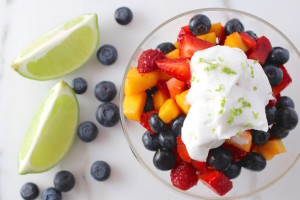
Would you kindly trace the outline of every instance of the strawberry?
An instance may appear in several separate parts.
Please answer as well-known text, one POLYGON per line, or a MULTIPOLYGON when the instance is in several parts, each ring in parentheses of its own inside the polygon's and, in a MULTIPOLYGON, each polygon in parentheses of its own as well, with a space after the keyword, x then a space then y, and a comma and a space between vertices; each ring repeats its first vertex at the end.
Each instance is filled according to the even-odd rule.
POLYGON ((192 160, 192 164, 195 169, 197 170, 198 174, 202 174, 206 172, 208 170, 206 162, 196 161, 198 160, 192 160))
POLYGON ((189 155, 185 145, 182 140, 181 137, 182 136, 177 136, 177 150, 178 154, 182 160, 188 163, 190 163, 192 161, 189 155))
POLYGON ((171 175, 171 181, 174 186, 182 190, 187 190, 197 184, 198 180, 198 175, 197 177, 196 171, 193 166, 189 163, 183 162, 178 163, 171 171, 170 177, 171 175))
POLYGON ((246 156, 248 152, 245 151, 232 145, 228 143, 224 143, 223 146, 229 151, 232 156, 232 158, 234 162, 238 162, 238 161, 242 160, 242 158, 246 156))
POLYGON ((177 79, 182 81, 187 82, 189 81, 191 77, 189 60, 185 58, 179 58, 175 59, 169 59, 157 60, 156 63, 159 68, 164 72, 172 76, 177 79))
POLYGON ((277 101, 276 99, 271 99, 273 100, 269 100, 269 102, 267 106, 270 107, 272 107, 276 105, 277 101))
POLYGON ((199 177, 201 181, 215 192, 221 196, 225 195, 226 193, 232 189, 233 185, 232 186, 232 181, 222 172, 218 171, 214 169, 210 169, 200 176, 199 174, 199 177))
POLYGON ((213 46, 214 45, 206 41, 199 39, 194 36, 186 34, 181 36, 181 39, 179 43, 179 55, 182 57, 187 58, 191 58, 196 51, 205 49, 209 48, 213 46))
POLYGON ((148 111, 150 112, 146 112, 142 113, 141 117, 140 118, 140 124, 145 128, 152 134, 155 134, 151 129, 149 125, 149 122, 148 121, 151 115, 155 113, 159 113, 156 111, 148 111))
POLYGON ((144 51, 140 56, 138 60, 138 64, 137 68, 140 73, 145 73, 153 71, 157 69, 157 66, 155 62, 156 60, 165 59, 165 55, 160 51, 151 49, 147 49, 149 50, 144 51))
POLYGON ((187 26, 184 26, 181 28, 177 38, 177 42, 180 43, 182 39, 182 36, 188 34, 188 35, 192 35, 192 34, 189 28, 189 25, 185 25, 187 26))
POLYGON ((187 84, 184 82, 176 79, 176 78, 172 78, 166 82, 168 89, 170 93, 171 98, 175 100, 175 96, 181 93, 187 89, 187 84))
POLYGON ((256 44, 257 44, 255 49, 248 54, 248 59, 258 60, 258 62, 263 66, 269 54, 272 49, 271 43, 270 43, 269 39, 264 36, 260 37, 261 38, 256 39, 256 44))
POLYGON ((287 71, 283 65, 280 66, 280 67, 283 73, 283 78, 280 84, 272 88, 273 94, 276 98, 279 97, 280 97, 280 92, 286 88, 292 81, 291 77, 290 76, 287 71))
POLYGON ((256 41, 250 36, 246 33, 242 32, 241 34, 240 32, 240 36, 244 44, 248 47, 248 51, 253 51, 256 47, 256 41))
POLYGON ((166 84, 166 81, 160 80, 158 80, 157 85, 158 91, 159 89, 166 98, 170 98, 170 94, 168 88, 166 84))
POLYGON ((218 38, 218 45, 224 45, 225 39, 226 39, 226 35, 224 30, 224 26, 222 26, 220 36, 218 38))

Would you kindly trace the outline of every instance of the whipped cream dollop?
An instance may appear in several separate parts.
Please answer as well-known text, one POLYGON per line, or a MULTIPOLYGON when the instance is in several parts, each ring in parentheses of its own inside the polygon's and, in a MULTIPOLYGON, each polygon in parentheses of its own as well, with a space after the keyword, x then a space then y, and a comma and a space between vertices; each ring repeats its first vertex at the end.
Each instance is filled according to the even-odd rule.
POLYGON ((246 130, 253 129, 267 131, 268 127, 265 111, 265 107, 272 98, 272 89, 261 65, 256 60, 249 60, 243 51, 237 48, 232 48, 225 46, 215 46, 195 53, 191 59, 190 65, 192 77, 191 80, 191 87, 185 99, 191 106, 182 128, 182 139, 191 158, 195 160, 206 161, 207 156, 210 149, 220 146, 225 140, 241 133, 246 130))

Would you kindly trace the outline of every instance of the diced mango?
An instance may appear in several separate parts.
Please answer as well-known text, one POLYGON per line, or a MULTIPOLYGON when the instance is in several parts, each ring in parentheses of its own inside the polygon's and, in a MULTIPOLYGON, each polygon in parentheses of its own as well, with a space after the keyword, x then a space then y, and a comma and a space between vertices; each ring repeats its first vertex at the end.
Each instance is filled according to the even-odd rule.
POLYGON ((159 110, 159 114, 158 114, 160 119, 165 123, 169 123, 170 122, 178 116, 181 112, 180 108, 177 106, 176 102, 172 99, 167 99, 160 108, 159 110))
POLYGON ((174 45, 176 48, 177 49, 179 49, 179 43, 177 42, 175 42, 174 45))
POLYGON ((265 144, 264 145, 254 146, 253 151, 260 153, 268 160, 272 159, 276 154, 278 154, 286 152, 286 150, 283 143, 281 139, 274 139, 269 141, 265 144))
POLYGON ((215 32, 212 32, 202 35, 197 36, 197 38, 198 38, 205 41, 209 42, 215 45, 216 45, 216 34, 215 32))
POLYGON ((234 146, 247 152, 249 152, 251 148, 252 142, 252 136, 251 131, 247 130, 240 134, 232 137, 231 138, 226 140, 225 142, 234 146))
POLYGON ((164 102, 168 99, 159 89, 153 96, 152 99, 153 97, 153 102, 155 109, 155 110, 159 110, 159 109, 164 102))
POLYGON ((159 80, 167 81, 168 80, 172 78, 172 76, 168 74, 167 74, 161 70, 159 69, 158 68, 159 76, 159 80))
POLYGON ((211 30, 210 28, 209 33, 214 32, 218 38, 219 37, 220 37, 222 33, 222 26, 221 22, 217 22, 219 23, 215 23, 211 24, 211 30))
POLYGON ((245 52, 249 49, 248 48, 243 42, 238 32, 235 32, 231 34, 226 37, 224 45, 226 46, 239 48, 245 52))
POLYGON ((252 151, 260 154, 267 160, 271 160, 275 155, 276 154, 273 154, 267 151, 261 150, 260 146, 254 146, 252 151))
POLYGON ((187 90, 175 96, 175 99, 177 104, 181 109, 184 113, 185 114, 187 115, 190 108, 190 103, 189 105, 186 101, 186 96, 189 91, 190 90, 187 90))
POLYGON ((138 68, 131 68, 128 72, 127 76, 125 80, 124 92, 126 96, 128 96, 136 94, 151 88, 156 85, 159 78, 159 72, 156 70, 152 72, 146 73, 139 73, 137 69, 138 68))
POLYGON ((167 57, 165 58, 172 59, 179 58, 180 57, 179 54, 179 49, 178 48, 170 52, 165 55, 167 57))
POLYGON ((123 112, 126 117, 131 120, 140 121, 140 118, 141 116, 146 102, 147 96, 146 92, 140 92, 140 93, 129 96, 125 96, 124 98, 123 105, 123 112))

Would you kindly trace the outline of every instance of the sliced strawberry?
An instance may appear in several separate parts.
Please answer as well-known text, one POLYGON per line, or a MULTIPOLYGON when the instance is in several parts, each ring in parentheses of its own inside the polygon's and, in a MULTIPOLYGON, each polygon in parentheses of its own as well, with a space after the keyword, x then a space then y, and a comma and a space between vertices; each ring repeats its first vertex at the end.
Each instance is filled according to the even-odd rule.
POLYGON ((157 60, 156 63, 159 68, 164 72, 172 76, 177 79, 182 81, 187 82, 189 81, 191 77, 189 60, 185 58, 179 58, 175 59, 169 59, 157 60))
POLYGON ((145 128, 152 134, 155 134, 151 129, 149 125, 149 122, 148 121, 150 116, 155 113, 158 113, 158 111, 151 111, 143 113, 142 114, 140 118, 140 124, 145 128))
POLYGON ((256 39, 256 47, 253 51, 248 54, 248 57, 249 59, 258 60, 258 62, 263 66, 269 54, 272 49, 271 43, 270 43, 269 39, 264 36, 260 37, 261 38, 256 39))
POLYGON ((190 35, 186 34, 181 36, 181 39, 179 43, 179 55, 184 58, 191 58, 196 51, 206 49, 211 47, 214 46, 214 45, 206 41, 197 38, 197 37, 190 35))
POLYGON ((192 164, 194 168, 198 171, 198 174, 202 174, 206 172, 208 170, 206 162, 196 161, 197 160, 192 160, 192 164))
POLYGON ((201 175, 199 175, 199 177, 201 181, 215 192, 221 196, 225 195, 227 192, 231 190, 233 186, 231 180, 226 176, 225 176, 223 172, 218 171, 214 169, 209 169, 208 171, 201 175))
POLYGON ((236 162, 241 161, 239 160, 243 160, 241 159, 246 156, 248 152, 245 151, 232 145, 225 142, 223 145, 227 150, 231 153, 233 161, 236 162))
POLYGON ((168 89, 170 93, 171 98, 175 100, 175 96, 181 93, 187 89, 187 84, 184 82, 176 79, 176 78, 172 78, 166 82, 168 89))
POLYGON ((219 37, 218 38, 218 45, 224 45, 225 39, 226 39, 226 35, 224 30, 224 26, 222 26, 221 32, 219 37))
POLYGON ((192 35, 192 34, 189 28, 189 25, 185 25, 187 26, 184 26, 181 28, 177 38, 177 42, 180 43, 182 39, 182 36, 188 34, 188 35, 192 35))
POLYGON ((168 88, 166 84, 166 81, 160 80, 158 80, 157 85, 158 91, 159 89, 166 98, 170 98, 170 94, 168 88))
POLYGON ((257 45, 255 40, 250 36, 247 34, 243 32, 239 34, 241 35, 240 36, 243 42, 248 48, 249 50, 247 51, 252 51, 256 48, 256 44, 257 45))
POLYGON ((277 99, 278 94, 280 98, 280 92, 284 90, 292 81, 291 77, 290 76, 287 71, 283 65, 280 66, 280 67, 283 73, 283 78, 280 84, 272 88, 273 94, 277 99))
POLYGON ((176 165, 171 171, 170 177, 171 175, 171 181, 174 186, 182 190, 187 190, 197 184, 198 180, 198 176, 197 176, 195 168, 189 163, 187 163, 182 161, 176 165))
POLYGON ((190 163, 192 161, 189 155, 185 145, 182 140, 181 137, 182 136, 177 136, 177 150, 178 154, 182 160, 188 163, 190 163))

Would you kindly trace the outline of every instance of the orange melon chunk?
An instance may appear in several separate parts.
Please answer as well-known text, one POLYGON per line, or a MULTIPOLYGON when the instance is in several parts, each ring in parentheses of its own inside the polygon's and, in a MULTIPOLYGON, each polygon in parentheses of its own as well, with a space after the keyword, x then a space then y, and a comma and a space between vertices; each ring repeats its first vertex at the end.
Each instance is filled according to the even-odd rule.
POLYGON ((226 46, 239 48, 245 52, 249 49, 243 42, 238 32, 235 32, 231 34, 226 37, 224 45, 226 46))
POLYGON ((252 142, 252 136, 251 131, 247 130, 240 134, 232 137, 231 138, 226 140, 225 142, 234 146, 238 148, 247 152, 249 152, 251 148, 252 142))
POLYGON ((212 32, 202 35, 197 36, 197 38, 198 38, 205 41, 209 42, 215 45, 216 45, 216 34, 215 32, 212 32))
POLYGON ((168 99, 159 89, 153 96, 152 99, 153 97, 153 102, 155 109, 155 110, 159 110, 159 109, 164 102, 168 99))
POLYGON ((281 139, 274 139, 269 141, 265 144, 264 145, 254 146, 253 151, 261 154, 268 160, 272 159, 275 155, 286 152, 286 150, 284 144, 283 144, 281 139))
POLYGON ((181 112, 180 108, 177 106, 176 102, 172 99, 167 99, 160 108, 158 113, 159 117, 164 123, 168 123, 170 122, 178 116, 181 112))
POLYGON ((179 55, 179 49, 178 48, 170 52, 165 55, 167 59, 173 59, 181 57, 179 55))
POLYGON ((123 105, 123 112, 126 117, 131 120, 140 121, 140 118, 142 114, 143 110, 144 107, 146 102, 147 96, 146 92, 140 92, 140 93, 129 96, 125 96, 124 98, 123 105))
POLYGON ((189 91, 190 90, 187 90, 175 96, 175 99, 177 104, 181 109, 183 112, 183 113, 187 115, 190 108, 190 103, 189 105, 186 101, 186 96, 189 91))

